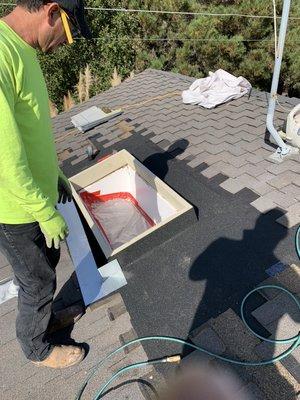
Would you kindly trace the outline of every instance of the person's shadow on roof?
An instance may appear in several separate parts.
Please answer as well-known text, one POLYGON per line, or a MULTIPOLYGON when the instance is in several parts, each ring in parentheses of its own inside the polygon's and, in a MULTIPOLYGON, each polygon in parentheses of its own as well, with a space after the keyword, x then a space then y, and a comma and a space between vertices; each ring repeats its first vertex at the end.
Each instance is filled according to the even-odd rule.
MULTIPOLYGON (((169 147, 167 151, 162 150, 161 152, 155 153, 148 157, 143 161, 143 165, 148 169, 155 175, 162 180, 164 180, 168 173, 169 169, 169 161, 174 159, 185 151, 189 144, 189 142, 185 139, 180 139, 175 142, 169 147)), ((158 198, 151 203, 151 217, 155 224, 160 223, 162 220, 161 205, 160 201, 163 200, 158 198)), ((136 200, 140 203, 144 195, 144 190, 139 181, 140 179, 138 175, 136 175, 136 200)), ((155 186, 155 182, 153 182, 153 186, 155 186)))
MULTIPOLYGON (((214 310, 213 319, 217 317, 228 309, 228 304, 232 304, 233 309, 239 316, 239 310, 243 297, 252 289, 260 284, 268 276, 264 272, 267 268, 279 262, 274 252, 277 245, 287 234, 287 230, 279 224, 274 230, 274 224, 270 224, 270 218, 260 214, 253 229, 244 231, 242 239, 238 240, 221 237, 207 247, 205 251, 196 258, 189 271, 189 276, 192 281, 202 281, 205 286, 204 294, 198 306, 189 330, 188 341, 195 335, 202 324, 212 317, 212 310, 214 310), (268 264, 261 265, 262 260, 267 259, 268 264)), ((279 372, 274 364, 267 367, 273 377, 272 381, 276 381, 277 396, 272 399, 294 399, 295 393, 293 388, 279 372)), ((268 216, 272 215, 271 222, 284 215, 278 210, 272 210, 268 216)), ((272 358, 275 351, 274 346, 270 345, 267 354, 264 358, 272 358)), ((183 350, 183 358, 192 351, 186 346, 183 350)), ((277 328, 272 333, 277 332, 277 328)), ((246 306, 246 315, 248 311, 246 306)), ((242 367, 238 367, 237 371, 242 367)))
POLYGON ((145 159, 143 162, 143 164, 162 180, 168 175, 169 167, 168 162, 174 159, 181 154, 185 152, 189 144, 189 141, 185 139, 180 139, 175 142, 165 151, 162 150, 162 152, 153 154, 145 159))

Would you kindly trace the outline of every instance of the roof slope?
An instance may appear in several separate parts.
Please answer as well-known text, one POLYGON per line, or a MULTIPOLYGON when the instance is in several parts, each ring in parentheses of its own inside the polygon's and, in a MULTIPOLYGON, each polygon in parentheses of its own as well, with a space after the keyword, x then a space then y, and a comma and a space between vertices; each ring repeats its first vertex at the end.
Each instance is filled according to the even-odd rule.
MULTIPOLYGON (((181 91, 188 88, 195 79, 183 75, 149 69, 118 86, 98 95, 66 112, 61 114, 54 119, 54 127, 60 160, 79 166, 86 158, 86 147, 89 143, 89 138, 93 137, 97 143, 105 148, 112 146, 126 137, 126 133, 120 121, 124 121, 131 126, 127 131, 131 129, 135 132, 147 137, 164 149, 182 138, 189 142, 188 148, 178 158, 185 159, 192 168, 201 166, 203 175, 209 179, 221 173, 229 177, 221 186, 231 193, 236 193, 244 188, 250 188, 260 197, 251 204, 263 213, 276 206, 288 212, 282 222, 290 227, 300 222, 299 155, 279 165, 273 164, 267 159, 275 149, 265 142, 267 103, 267 93, 253 90, 250 97, 243 97, 209 110, 198 106, 182 104, 181 91), (68 133, 63 130, 70 125, 70 117, 92 105, 124 109, 123 115, 90 131, 84 135, 72 131, 68 133)), ((299 99, 280 96, 280 102, 284 108, 278 107, 274 125, 282 126, 290 109, 299 103, 299 99)))
MULTIPOLYGON (((85 154, 86 146, 92 143, 102 151, 99 157, 122 147, 132 148, 146 165, 162 164, 166 182, 200 209, 200 221, 190 226, 184 226, 182 232, 169 238, 140 256, 125 270, 128 283, 119 294, 111 297, 103 302, 101 308, 87 314, 76 325, 72 335, 73 339, 88 342, 91 351, 84 362, 74 369, 63 371, 47 371, 46 381, 44 370, 36 370, 34 366, 25 362, 16 340, 13 325, 17 303, 15 299, 0 306, 1 323, 0 352, 2 369, 4 398, 42 398, 72 398, 86 374, 106 353, 124 341, 151 333, 170 335, 185 338, 191 332, 195 332, 203 322, 215 320, 214 327, 222 327, 220 322, 225 322, 229 332, 233 324, 228 324, 228 316, 235 315, 227 308, 232 308, 237 315, 240 301, 248 290, 266 279, 266 267, 271 266, 273 271, 295 259, 293 229, 286 230, 273 221, 283 214, 276 209, 264 216, 249 205, 250 201, 259 210, 275 209, 280 203, 290 214, 289 223, 295 222, 299 205, 299 163, 292 159, 279 166, 271 163, 266 159, 274 149, 264 143, 265 121, 267 98, 265 93, 254 91, 249 99, 244 97, 211 110, 182 104, 180 91, 189 87, 194 78, 158 71, 148 70, 119 86, 97 96, 54 119, 57 148, 63 168, 68 174, 73 174, 91 165, 85 154), (76 131, 64 131, 70 124, 70 116, 94 104, 113 107, 128 106, 123 115, 83 135, 76 131), (185 151, 174 152, 182 143, 183 138, 189 144, 185 151), (170 157, 170 144, 176 144, 170 157)), ((256 377, 263 378, 270 399, 292 398, 293 388, 275 367, 267 370, 271 380, 257 371, 256 377)), ((72 292, 78 297, 78 290, 71 290, 72 278, 61 288, 74 268, 64 244, 58 274, 59 288, 65 295, 58 299, 58 305, 69 303, 72 292)), ((144 397, 137 384, 120 388, 117 395, 137 399, 144 397)), ((12 275, 11 268, 0 253, 0 280, 12 275)), ((137 362, 136 356, 146 359, 142 346, 133 349, 124 362, 137 362)), ((176 352, 156 345, 151 350, 151 359, 176 352)), ((291 108, 299 100, 281 98, 284 107, 291 108)), ((286 111, 277 111, 277 121, 280 125, 286 116, 286 111)), ((98 377, 88 389, 91 396, 99 385, 98 377)), ((288 368, 296 369, 297 365, 293 358, 288 368)), ((252 383, 254 375, 251 369, 247 377, 252 383)), ((107 398, 116 398, 116 392, 112 391, 107 398)), ((296 278, 290 275, 285 281, 292 282, 296 278)), ((231 339, 232 335, 221 339, 231 339)))

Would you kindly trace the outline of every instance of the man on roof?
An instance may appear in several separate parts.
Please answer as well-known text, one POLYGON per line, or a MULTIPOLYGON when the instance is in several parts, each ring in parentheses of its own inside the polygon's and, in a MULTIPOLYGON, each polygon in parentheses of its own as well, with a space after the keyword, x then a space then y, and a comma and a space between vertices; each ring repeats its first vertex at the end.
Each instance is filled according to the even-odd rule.
POLYGON ((56 276, 55 269, 60 257, 60 241, 64 240, 68 233, 67 225, 56 208, 56 203, 70 201, 72 196, 70 186, 67 179, 59 168, 51 125, 47 90, 37 57, 37 48, 48 54, 60 46, 73 43, 73 36, 78 33, 87 38, 91 37, 90 31, 85 20, 83 0, 16 0, 16 6, 12 12, 0 20, 0 204, 0 250, 5 254, 13 269, 16 281, 19 287, 18 312, 16 323, 17 337, 26 358, 39 365, 54 368, 63 368, 79 363, 85 356, 84 349, 79 346, 52 345, 49 332, 66 327, 79 317, 81 310, 76 307, 70 308, 60 313, 59 318, 52 313, 52 305, 56 284, 56 276))

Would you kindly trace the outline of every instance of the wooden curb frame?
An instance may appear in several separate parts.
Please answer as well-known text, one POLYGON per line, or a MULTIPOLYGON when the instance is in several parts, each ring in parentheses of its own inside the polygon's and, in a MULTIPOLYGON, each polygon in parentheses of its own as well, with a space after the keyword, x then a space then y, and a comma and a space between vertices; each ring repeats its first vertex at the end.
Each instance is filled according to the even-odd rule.
POLYGON ((107 259, 112 258, 122 251, 135 243, 188 211, 192 210, 194 207, 185 200, 166 184, 156 176, 126 150, 122 150, 117 153, 85 170, 74 176, 69 179, 72 187, 73 197, 97 240, 104 254, 107 259), (159 194, 176 209, 176 213, 163 221, 157 224, 128 242, 114 250, 113 251, 95 222, 88 212, 79 194, 81 190, 105 177, 110 174, 126 166, 130 167, 148 184, 159 194))

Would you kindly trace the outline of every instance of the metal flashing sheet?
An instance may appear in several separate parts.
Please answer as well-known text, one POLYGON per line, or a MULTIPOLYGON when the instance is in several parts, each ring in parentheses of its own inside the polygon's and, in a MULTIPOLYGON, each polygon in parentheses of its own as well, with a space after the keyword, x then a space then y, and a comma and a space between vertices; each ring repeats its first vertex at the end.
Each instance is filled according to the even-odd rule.
POLYGON ((125 277, 117 260, 115 260, 99 268, 97 266, 82 224, 74 203, 70 202, 65 204, 59 204, 58 208, 65 219, 70 232, 67 238, 67 243, 74 266, 85 305, 87 306, 99 300, 127 284, 125 277))

